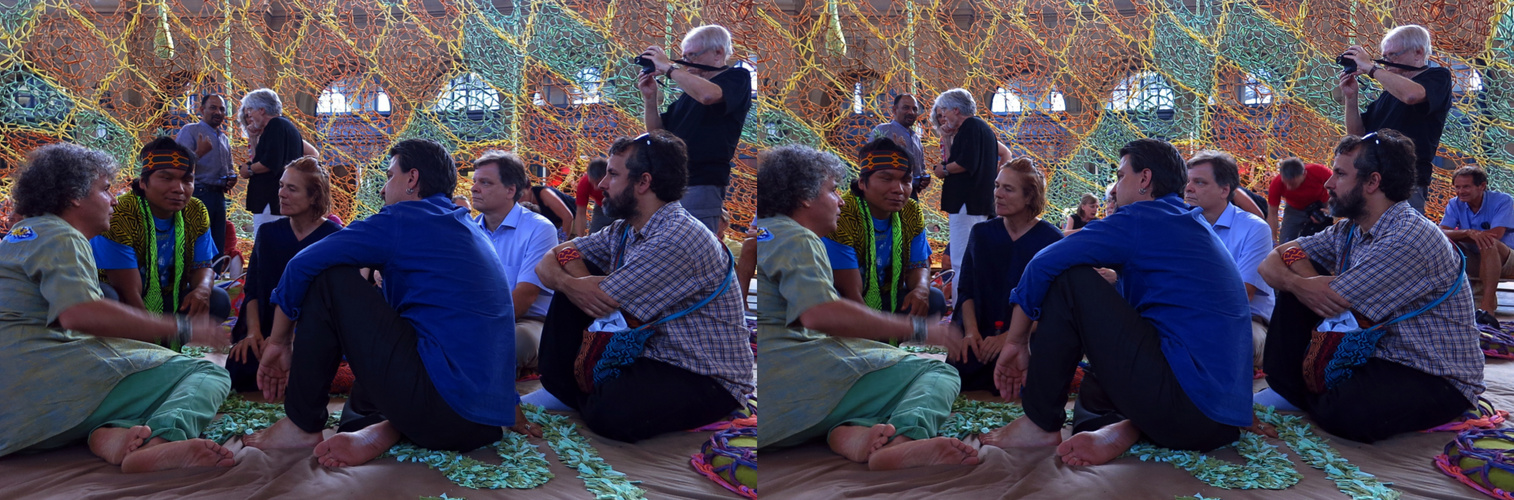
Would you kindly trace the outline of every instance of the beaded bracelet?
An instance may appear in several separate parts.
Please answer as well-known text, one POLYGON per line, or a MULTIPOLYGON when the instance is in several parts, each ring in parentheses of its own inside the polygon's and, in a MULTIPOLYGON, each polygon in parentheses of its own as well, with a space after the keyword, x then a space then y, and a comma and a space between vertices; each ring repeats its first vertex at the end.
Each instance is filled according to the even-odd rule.
POLYGON ((1308 259, 1307 254, 1300 247, 1294 246, 1283 252, 1282 257, 1285 266, 1290 267, 1297 262, 1308 259))
POLYGON ((557 252, 556 258, 560 266, 565 266, 572 261, 582 259, 582 254, 574 247, 566 247, 557 252))

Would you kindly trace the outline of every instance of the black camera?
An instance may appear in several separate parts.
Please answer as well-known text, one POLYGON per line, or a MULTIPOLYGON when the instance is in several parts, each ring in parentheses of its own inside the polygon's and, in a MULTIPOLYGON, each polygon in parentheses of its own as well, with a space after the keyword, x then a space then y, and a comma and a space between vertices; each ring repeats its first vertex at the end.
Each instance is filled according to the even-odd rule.
POLYGON ((638 56, 632 59, 634 63, 642 67, 642 74, 647 74, 654 73, 657 71, 655 63, 652 60, 642 56, 638 56))
POLYGON ((1355 60, 1347 57, 1343 54, 1337 57, 1336 62, 1338 64, 1342 67, 1342 74, 1349 74, 1357 71, 1357 64, 1355 60))

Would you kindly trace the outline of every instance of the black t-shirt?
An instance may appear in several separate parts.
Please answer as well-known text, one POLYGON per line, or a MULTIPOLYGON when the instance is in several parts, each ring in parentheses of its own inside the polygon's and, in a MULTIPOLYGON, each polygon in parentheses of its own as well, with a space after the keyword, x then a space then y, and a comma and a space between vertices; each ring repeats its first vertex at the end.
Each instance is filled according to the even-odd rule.
POLYGON ((301 157, 304 150, 302 137, 297 127, 289 120, 281 116, 270 119, 259 138, 252 160, 269 169, 266 173, 254 174, 248 181, 245 207, 248 211, 255 214, 262 212, 265 206, 269 207, 271 214, 280 216, 278 198, 279 181, 287 164, 301 157))
POLYGON ((1428 186, 1433 172, 1432 162, 1436 154, 1451 103, 1452 75, 1448 69, 1441 67, 1433 67, 1419 73, 1411 79, 1425 88, 1425 101, 1415 105, 1407 105, 1385 90, 1381 92, 1379 98, 1371 103, 1361 117, 1365 131, 1369 133, 1385 128, 1397 130, 1414 141, 1419 186, 1428 186))
POLYGON ((941 209, 949 214, 957 214, 966 203, 968 215, 993 215, 993 196, 994 180, 997 176, 998 142, 992 129, 987 123, 976 117, 968 117, 962 124, 953 138, 951 150, 947 163, 955 163, 964 168, 965 172, 947 175, 942 185, 941 209))
POLYGON ((564 221, 555 212, 545 205, 542 199, 542 191, 547 190, 552 195, 561 200, 568 209, 571 215, 576 217, 576 202, 574 198, 565 194, 554 187, 537 185, 530 188, 541 210, 541 215, 549 220, 555 228, 561 228, 564 221))
POLYGON ((732 67, 711 78, 710 82, 719 86, 722 91, 722 102, 711 105, 701 104, 685 92, 661 116, 663 127, 684 141, 687 149, 690 186, 705 185, 725 186, 729 183, 731 164, 739 142, 742 128, 751 107, 751 73, 744 68, 732 67))
POLYGON ((1072 229, 1082 229, 1087 223, 1080 214, 1076 212, 1069 217, 1072 223, 1072 229))

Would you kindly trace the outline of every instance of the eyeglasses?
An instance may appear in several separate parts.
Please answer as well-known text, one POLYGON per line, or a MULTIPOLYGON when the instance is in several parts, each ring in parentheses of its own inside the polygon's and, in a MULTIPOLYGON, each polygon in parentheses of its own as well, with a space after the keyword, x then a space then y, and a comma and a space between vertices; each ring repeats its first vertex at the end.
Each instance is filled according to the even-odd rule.
POLYGON ((1408 48, 1392 52, 1384 52, 1383 59, 1387 59, 1389 60, 1397 58, 1398 56, 1408 52, 1408 48))

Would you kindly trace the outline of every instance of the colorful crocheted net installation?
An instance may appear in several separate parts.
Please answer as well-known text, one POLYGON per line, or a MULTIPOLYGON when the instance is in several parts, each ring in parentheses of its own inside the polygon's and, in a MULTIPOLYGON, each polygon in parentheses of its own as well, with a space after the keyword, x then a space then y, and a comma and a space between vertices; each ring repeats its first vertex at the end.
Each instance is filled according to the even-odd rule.
POLYGON ((1479 396, 1474 407, 1466 412, 1461 416, 1451 422, 1429 429, 1423 432, 1460 432, 1472 429, 1496 429, 1504 423, 1509 415, 1508 411, 1496 409, 1490 401, 1479 396))
POLYGON ((691 465, 703 475, 729 490, 749 499, 757 499, 756 483, 757 475, 757 429, 753 427, 725 429, 715 433, 710 440, 703 444, 700 452, 691 456, 691 465))
MULTIPOLYGON (((16 0, 0 14, 0 178, 6 176, 38 145, 65 140, 108 151, 126 166, 141 143, 190 123, 201 93, 224 93, 234 109, 247 91, 268 86, 283 96, 285 113, 317 148, 333 173, 335 213, 352 221, 377 211, 385 150, 400 138, 440 140, 464 163, 488 149, 510 149, 523 155, 536 181, 570 192, 592 156, 602 155, 615 137, 642 133, 642 98, 632 85, 639 70, 629 59, 651 44, 669 48, 675 56, 683 33, 703 23, 719 23, 733 32, 733 62, 753 70, 756 98, 742 135, 728 199, 736 224, 747 224, 753 216, 755 153, 775 145, 802 142, 854 160, 871 127, 888 120, 894 95, 910 91, 927 104, 942 91, 961 86, 976 95, 979 111, 1017 156, 1030 156, 1046 169, 1051 210, 1065 212, 1112 180, 1119 145, 1139 137, 1166 137, 1188 154, 1204 147, 1226 150, 1239 158, 1245 186, 1264 192, 1278 159, 1291 155, 1324 164, 1343 130, 1341 105, 1334 98, 1337 55, 1352 42, 1375 50, 1387 29, 1400 24, 1423 24, 1433 33, 1433 62, 1452 69, 1455 87, 1428 209, 1437 218, 1450 196, 1449 171, 1464 164, 1486 167, 1495 190, 1514 192, 1514 26, 1514 0, 1452 0, 1432 2, 1245 0, 1219 2, 949 1, 593 0, 494 1, 302 0, 251 2, 16 0)), ((929 210, 930 238, 938 254, 948 237, 943 213, 929 210)), ((241 208, 245 181, 232 194, 231 220, 244 230, 251 217, 241 208)), ((927 165, 941 160, 938 139, 922 128, 927 165)), ((246 140, 230 127, 234 162, 247 161, 246 140)), ((924 194, 927 206, 938 207, 939 181, 924 194)), ((1381 89, 1367 78, 1363 105, 1381 89)), ((8 208, 0 207, 0 234, 6 231, 8 208)), ((664 102, 678 95, 677 85, 667 85, 664 102)), ((245 253, 252 235, 240 234, 245 253)))
POLYGON ((1514 448, 1514 429, 1475 429, 1462 432, 1452 442, 1447 444, 1443 453, 1435 458, 1435 464, 1445 474, 1490 497, 1503 500, 1514 500, 1514 496, 1507 488, 1514 487, 1514 466, 1504 454, 1514 448))

